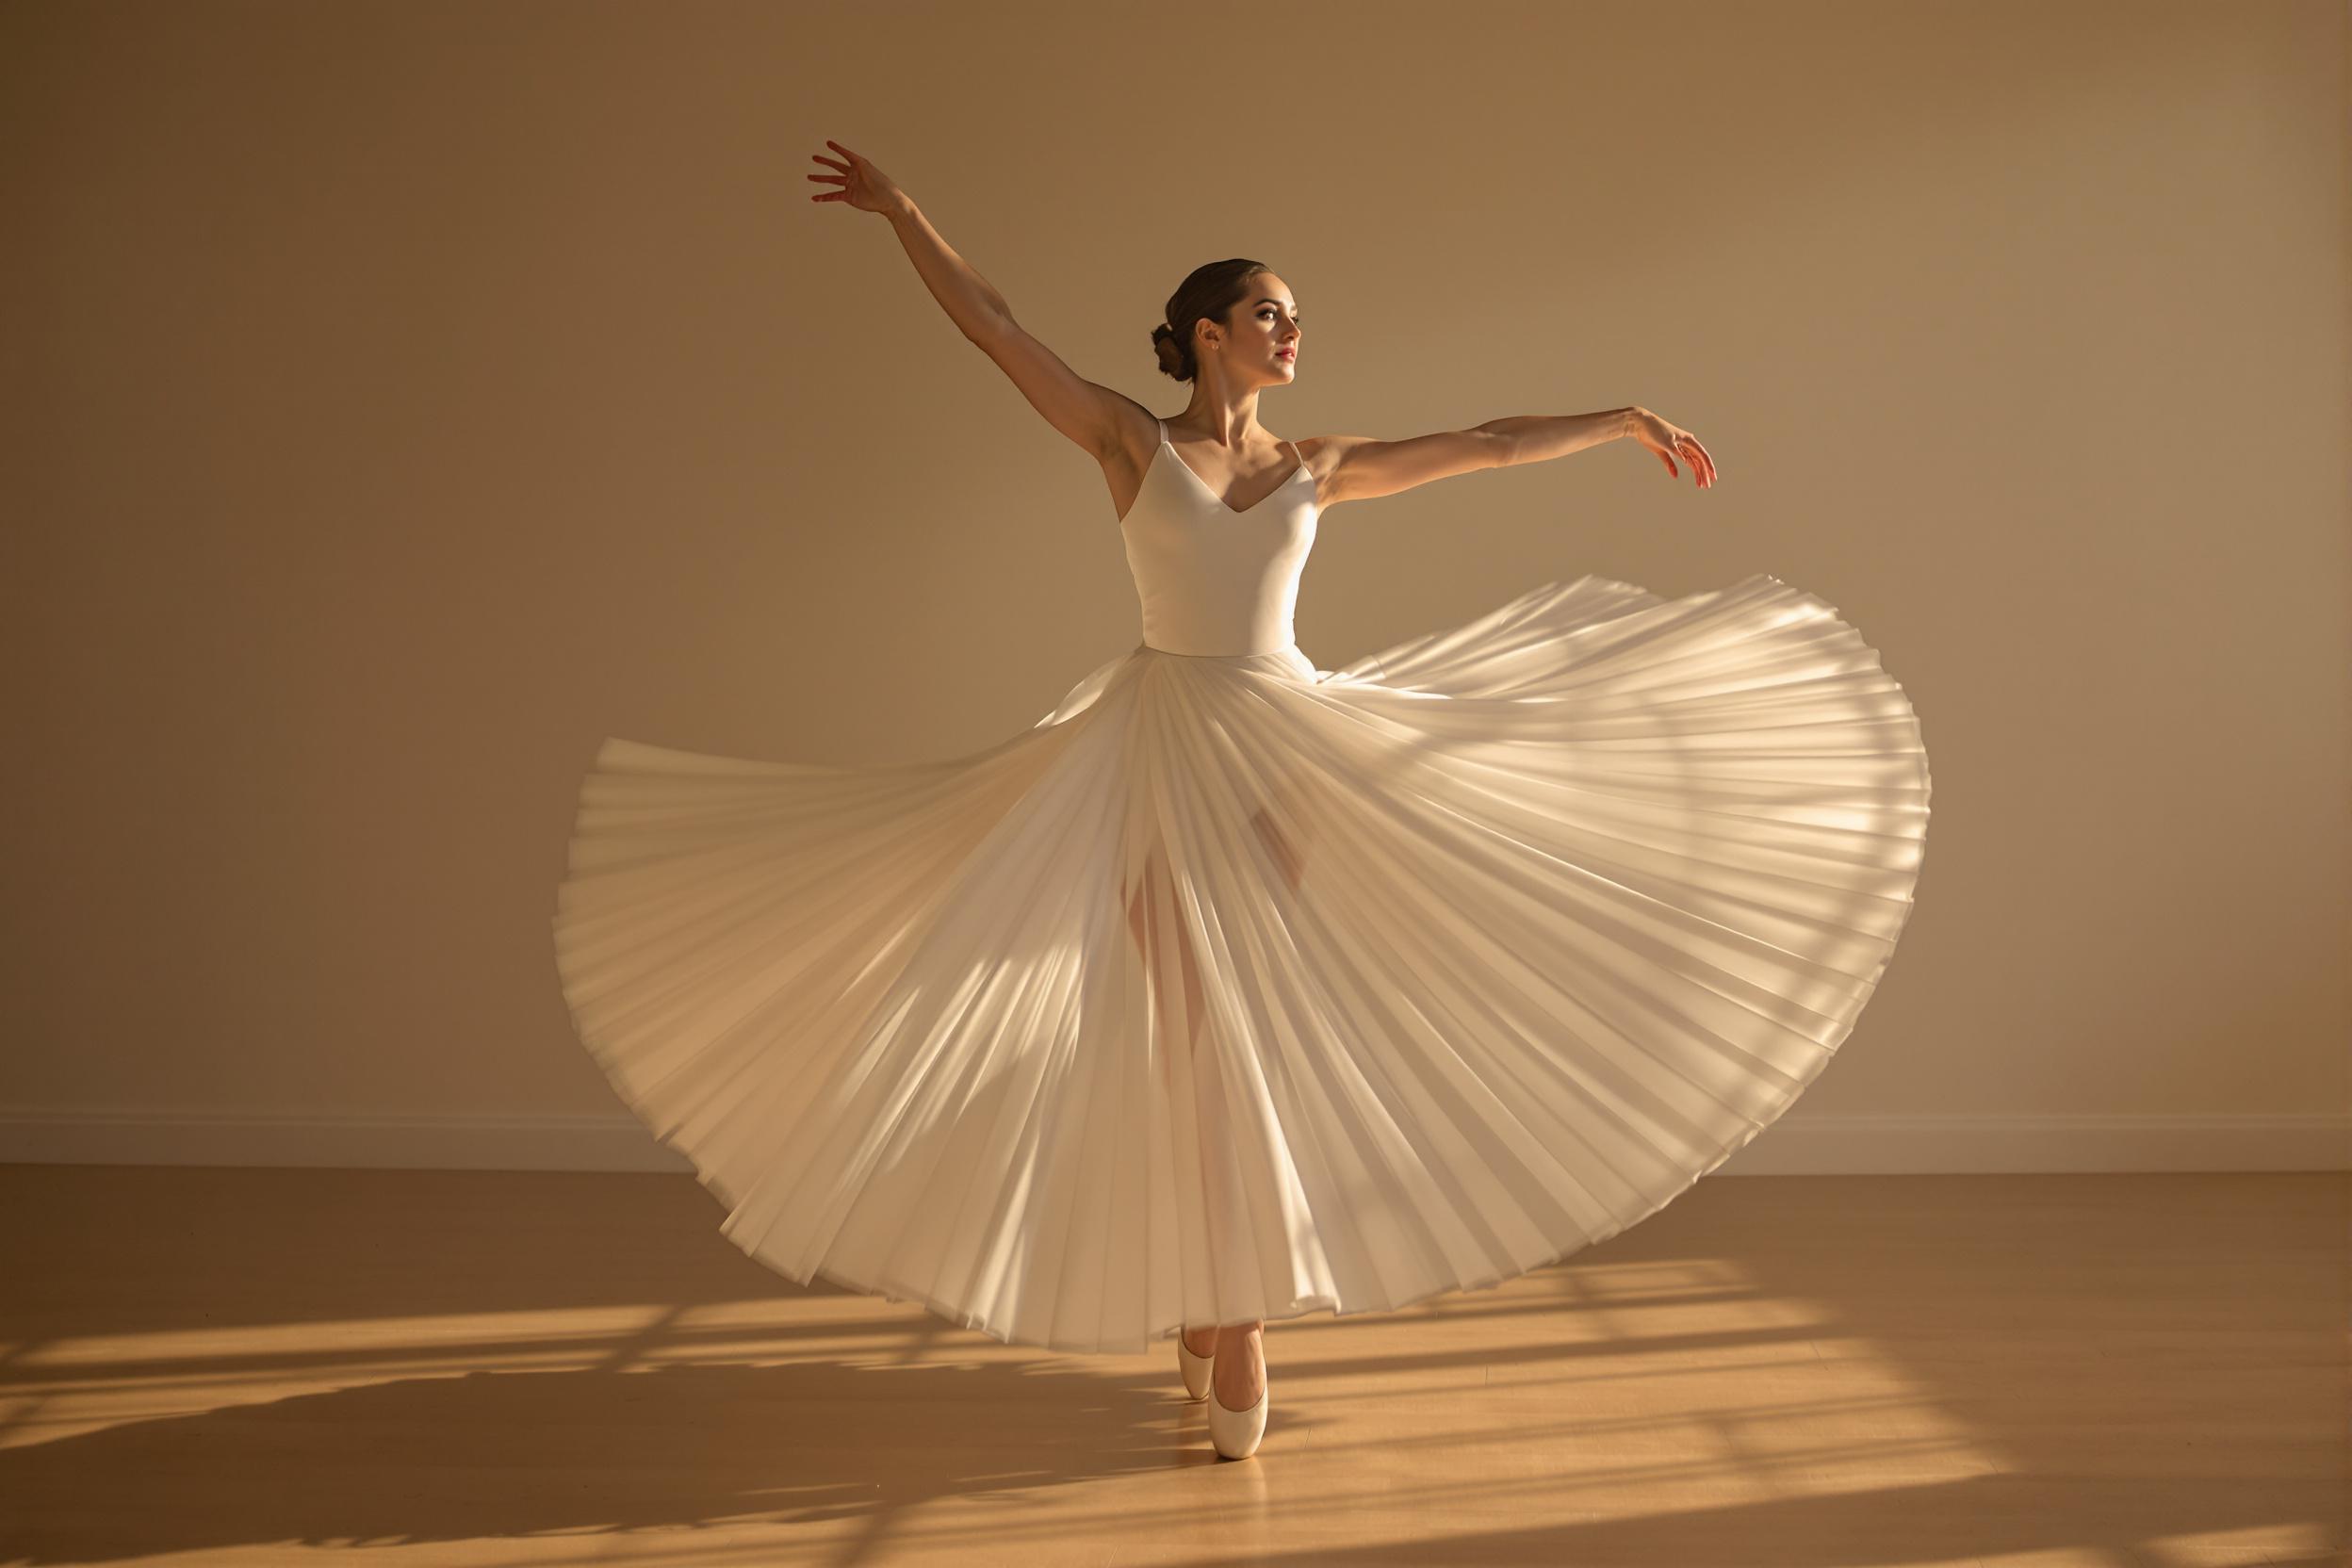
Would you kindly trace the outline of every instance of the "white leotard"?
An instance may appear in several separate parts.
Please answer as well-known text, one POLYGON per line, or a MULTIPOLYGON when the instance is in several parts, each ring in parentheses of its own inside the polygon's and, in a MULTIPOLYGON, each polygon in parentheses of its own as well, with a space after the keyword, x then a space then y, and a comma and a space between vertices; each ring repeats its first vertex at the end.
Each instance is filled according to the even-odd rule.
POLYGON ((1295 444, 1290 447, 1298 467, 1274 490, 1243 511, 1231 508, 1174 452, 1162 420, 1157 449, 1146 467, 1138 495, 1119 524, 1141 606, 1144 645, 1172 654, 1228 656, 1277 652, 1295 645, 1294 613, 1301 575, 1315 538, 1318 514, 1316 485, 1295 444))

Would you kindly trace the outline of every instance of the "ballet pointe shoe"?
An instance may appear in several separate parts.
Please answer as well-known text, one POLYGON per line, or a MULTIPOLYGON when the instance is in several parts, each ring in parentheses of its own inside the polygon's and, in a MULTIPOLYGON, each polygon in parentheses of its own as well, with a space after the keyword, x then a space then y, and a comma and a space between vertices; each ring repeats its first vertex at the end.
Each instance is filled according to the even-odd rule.
MULTIPOLYGON (((1254 1324, 1245 1330, 1220 1328, 1217 1360, 1221 1361, 1230 1353, 1235 1369, 1258 1371, 1261 1388, 1252 1405, 1239 1411, 1227 1406, 1218 1391, 1218 1379, 1212 1376, 1208 1415, 1210 1433, 1217 1452, 1225 1459, 1248 1459, 1257 1450, 1265 1431, 1270 1404, 1270 1382, 1266 1374, 1261 1325, 1254 1324)), ((1230 1376, 1221 1380, 1227 1383, 1240 1380, 1230 1376)))
POLYGON ((1198 1402, 1208 1397, 1215 1355, 1199 1355, 1191 1351, 1184 1343, 1184 1332, 1180 1328, 1176 1340, 1180 1368, 1188 1400, 1198 1402))
POLYGON ((1237 1460, 1250 1458, 1257 1449, 1265 1432, 1270 1399, 1270 1384, 1250 1409, 1243 1412, 1228 1411, 1212 1391, 1209 1399, 1208 1419, 1213 1444, 1217 1453, 1224 1458, 1237 1460))

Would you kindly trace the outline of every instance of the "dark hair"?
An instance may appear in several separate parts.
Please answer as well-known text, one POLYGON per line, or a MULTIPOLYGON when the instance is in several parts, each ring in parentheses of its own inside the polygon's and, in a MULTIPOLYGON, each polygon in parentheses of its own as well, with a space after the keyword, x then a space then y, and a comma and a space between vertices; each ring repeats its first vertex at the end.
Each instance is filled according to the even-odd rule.
POLYGON ((1192 270, 1168 301, 1166 320, 1152 331, 1162 371, 1182 382, 1194 380, 1199 370, 1193 335, 1194 323, 1205 318, 1225 326, 1227 315, 1245 294, 1250 278, 1272 270, 1262 262, 1238 257, 1205 264, 1192 270))

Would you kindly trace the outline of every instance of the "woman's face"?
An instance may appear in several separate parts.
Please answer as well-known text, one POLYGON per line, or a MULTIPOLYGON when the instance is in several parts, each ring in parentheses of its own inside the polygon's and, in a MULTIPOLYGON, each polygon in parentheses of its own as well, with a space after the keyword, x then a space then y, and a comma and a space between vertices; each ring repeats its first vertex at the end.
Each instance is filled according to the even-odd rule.
POLYGON ((1260 273, 1249 280, 1243 299, 1230 311, 1224 351, 1228 369, 1255 380, 1286 383, 1294 377, 1302 327, 1297 304, 1287 286, 1273 273, 1260 273))

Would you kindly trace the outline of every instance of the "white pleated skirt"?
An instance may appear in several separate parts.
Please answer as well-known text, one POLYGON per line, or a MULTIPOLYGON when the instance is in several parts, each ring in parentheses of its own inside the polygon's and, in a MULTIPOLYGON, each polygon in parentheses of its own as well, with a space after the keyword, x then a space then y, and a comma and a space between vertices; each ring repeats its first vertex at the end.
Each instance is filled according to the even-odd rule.
POLYGON ((1675 600, 1596 577, 1545 585, 1473 622, 1322 672, 1300 650, 1202 658, 1139 646, 1093 670, 1033 727, 981 753, 917 765, 841 766, 742 760, 608 739, 584 781, 553 923, 558 973, 580 1036, 625 1102, 725 1206, 724 1234, 774 1271, 911 1303, 1009 1344, 1133 1353, 1184 1327, 1396 1310, 1447 1291, 1491 1286, 1604 1240, 1658 1211, 1771 1125, 1830 1062, 1880 981, 1915 901, 1932 787, 1917 715, 1870 646, 1824 602, 1762 574, 1675 600))

